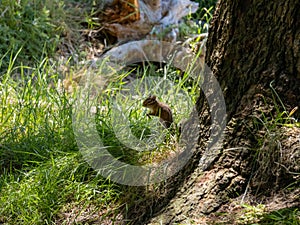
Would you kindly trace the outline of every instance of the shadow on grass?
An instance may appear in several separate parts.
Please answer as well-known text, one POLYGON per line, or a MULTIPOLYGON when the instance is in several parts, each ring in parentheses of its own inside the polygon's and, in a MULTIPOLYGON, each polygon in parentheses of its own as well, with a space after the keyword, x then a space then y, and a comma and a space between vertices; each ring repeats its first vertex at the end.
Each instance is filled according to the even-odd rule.
POLYGON ((290 208, 285 208, 273 211, 267 214, 263 215, 263 217, 260 221, 259 224, 264 225, 299 225, 300 223, 300 210, 299 212, 300 202, 297 206, 290 208))

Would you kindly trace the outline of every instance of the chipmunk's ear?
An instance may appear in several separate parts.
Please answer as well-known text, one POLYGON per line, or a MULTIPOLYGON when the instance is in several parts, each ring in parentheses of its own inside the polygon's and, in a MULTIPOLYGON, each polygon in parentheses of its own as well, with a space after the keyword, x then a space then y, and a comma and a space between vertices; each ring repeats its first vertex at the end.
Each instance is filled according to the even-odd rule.
POLYGON ((151 95, 151 99, 154 99, 155 101, 156 97, 155 95, 151 95))

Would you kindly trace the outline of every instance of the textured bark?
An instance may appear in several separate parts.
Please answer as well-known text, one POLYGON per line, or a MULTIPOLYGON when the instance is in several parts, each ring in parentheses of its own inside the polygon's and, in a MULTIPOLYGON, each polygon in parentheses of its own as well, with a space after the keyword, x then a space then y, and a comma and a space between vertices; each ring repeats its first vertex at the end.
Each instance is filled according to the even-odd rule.
POLYGON ((253 0, 239 1, 235 1, 221 1, 214 19, 207 44, 207 56, 206 61, 217 77, 223 89, 227 105, 227 110, 230 116, 239 111, 240 107, 238 107, 242 98, 251 85, 255 85, 276 79, 280 79, 283 74, 291 79, 300 78, 300 59, 299 55, 300 49, 300 5, 299 1, 265 1, 253 0))
POLYGON ((198 150, 184 170, 168 181, 168 183, 164 188, 169 194, 165 194, 150 206, 151 214, 147 224, 168 224, 197 222, 201 215, 208 214, 217 210, 232 197, 242 194, 251 180, 251 175, 253 166, 254 150, 257 146, 256 134, 259 130, 252 117, 260 117, 264 109, 264 117, 274 112, 274 89, 280 97, 288 111, 300 103, 300 12, 300 0, 286 1, 276 0, 272 1, 262 0, 225 1, 221 0, 218 5, 209 34, 207 45, 206 62, 213 71, 218 80, 223 91, 227 108, 227 123, 223 145, 208 165, 204 165, 200 160, 209 144, 208 142, 210 119, 213 115, 209 115, 208 107, 204 98, 200 97, 197 103, 201 124, 201 131, 198 150))

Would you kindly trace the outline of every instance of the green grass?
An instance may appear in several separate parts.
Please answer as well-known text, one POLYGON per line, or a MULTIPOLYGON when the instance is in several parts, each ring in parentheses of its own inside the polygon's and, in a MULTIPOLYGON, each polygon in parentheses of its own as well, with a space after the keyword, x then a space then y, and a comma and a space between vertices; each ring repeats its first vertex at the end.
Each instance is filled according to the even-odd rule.
MULTIPOLYGON (((122 188, 97 174, 83 159, 77 147, 72 125, 72 111, 77 92, 69 93, 64 90, 60 76, 56 71, 57 65, 53 65, 47 57, 34 67, 24 66, 14 66, 18 56, 11 55, 7 72, 3 75, 0 90, 0 132, 1 136, 0 149, 0 192, 0 222, 11 224, 50 224, 60 218, 64 211, 72 210, 67 207, 70 203, 73 208, 80 208, 84 213, 92 205, 96 206, 96 210, 101 211, 113 205, 117 208, 123 204, 120 198, 122 188)), ((158 146, 153 145, 157 152, 145 152, 138 154, 126 146, 114 133, 113 110, 112 102, 117 102, 126 114, 132 134, 139 140, 147 137, 145 130, 152 129, 156 125, 159 130, 159 123, 156 118, 152 119, 147 118, 141 104, 143 100, 151 93, 160 97, 162 101, 166 102, 174 109, 175 123, 188 116, 188 111, 181 110, 183 104, 189 103, 189 107, 193 106, 199 93, 198 80, 189 79, 187 73, 181 77, 177 77, 177 71, 167 65, 162 70, 155 67, 144 67, 137 73, 139 78, 135 84, 137 92, 128 93, 126 83, 122 80, 126 73, 115 78, 102 90, 97 108, 101 109, 97 114, 98 131, 105 144, 110 150, 112 154, 131 164, 143 164, 160 160, 165 157, 170 151, 174 151, 176 139, 163 140, 158 146), (182 97, 182 101, 174 98, 175 94, 182 97), (153 76, 149 82, 145 82, 149 76, 153 76), (144 89, 143 93, 138 90, 144 89)), ((100 71, 96 69, 93 73, 101 77, 100 71)))
POLYGON ((159 69, 152 65, 148 66, 137 68, 137 79, 127 85, 123 80, 122 76, 115 82, 111 82, 101 94, 101 98, 96 100, 102 102, 97 106, 101 109, 98 115, 98 124, 103 124, 98 129, 102 134, 101 138, 104 142, 104 145, 109 147, 113 152, 115 156, 124 157, 129 159, 129 163, 136 164, 139 158, 143 158, 143 154, 146 154, 149 162, 149 151, 142 154, 135 154, 126 146, 130 145, 134 148, 139 143, 146 141, 139 148, 144 148, 150 150, 155 148, 157 153, 162 154, 167 154, 166 152, 176 150, 176 134, 166 133, 169 137, 168 141, 164 141, 164 137, 160 136, 162 128, 157 117, 148 118, 146 114, 148 109, 142 107, 142 102, 150 95, 156 95, 160 100, 172 107, 175 124, 179 124, 182 120, 189 117, 200 91, 199 84, 200 80, 194 80, 188 77, 188 73, 179 78, 175 69, 166 64, 163 69, 159 69), (124 117, 120 117, 119 111, 123 113, 124 117), (117 138, 115 134, 119 134, 117 138))
MULTIPOLYGON (((62 40, 62 35, 68 35, 78 28, 68 27, 77 21, 77 26, 91 16, 87 14, 91 8, 84 9, 83 17, 77 18, 78 9, 71 10, 69 5, 76 5, 79 1, 67 1, 57 0, 53 1, 31 0, 15 1, 1 0, 0 5, 0 72, 0 194, 0 223, 9 224, 54 224, 65 220, 66 215, 74 214, 72 219, 84 215, 87 221, 92 221, 95 215, 102 215, 96 219, 111 219, 127 207, 143 196, 133 192, 127 194, 124 187, 113 183, 109 179, 101 177, 84 161, 76 143, 72 125, 72 115, 76 91, 68 92, 63 87, 63 76, 60 71, 60 63, 52 58, 62 40), (70 16, 66 13, 75 13, 70 16)), ((188 73, 178 77, 178 72, 167 65, 162 69, 151 67, 140 67, 137 73, 140 80, 139 87, 144 87, 146 92, 126 95, 126 87, 122 78, 124 74, 106 83, 97 109, 105 109, 97 113, 98 130, 101 138, 105 139, 105 145, 111 148, 111 152, 133 164, 147 163, 164 156, 168 152, 174 150, 176 140, 168 139, 157 147, 159 155, 150 153, 140 155, 130 151, 124 144, 117 139, 112 129, 112 123, 110 116, 113 108, 111 103, 116 100, 122 107, 128 117, 129 127, 133 130, 132 135, 138 139, 149 138, 149 128, 159 124, 156 118, 148 119, 141 103, 149 93, 158 95, 161 100, 167 103, 174 109, 175 120, 178 124, 182 118, 186 117, 187 113, 180 110, 180 106, 187 103, 185 96, 190 98, 189 104, 194 104, 199 92, 199 80, 188 79, 188 73), (143 82, 144 78, 150 75, 155 76, 166 82, 160 85, 171 86, 166 80, 172 81, 172 89, 168 92, 147 88, 143 82), (172 95, 182 95, 181 101, 176 100, 172 95)), ((74 68, 81 68, 74 59, 74 68)), ((88 3, 95 5, 95 1, 89 1, 88 3)), ((100 75, 100 71, 94 71, 96 75, 100 75)))
POLYGON ((197 12, 195 13, 194 17, 201 18, 203 18, 204 15, 207 10, 207 9, 212 8, 217 4, 218 0, 196 0, 194 1, 199 3, 199 8, 197 12))
POLYGON ((261 219, 260 224, 267 225, 299 225, 300 223, 300 213, 298 208, 284 208, 282 209, 273 211, 264 215, 263 216, 262 221, 261 219))
POLYGON ((11 224, 51 224, 65 209, 66 205, 72 203, 72 207, 86 209, 92 204, 96 205, 99 211, 117 200, 120 192, 118 188, 107 180, 97 175, 84 161, 78 151, 72 128, 72 94, 67 94, 60 85, 60 79, 54 68, 46 58, 35 67, 13 66, 14 59, 12 56, 9 68, 4 76, 0 88, 0 132, 1 136, 0 147, 0 206, 0 222, 11 224))
POLYGON ((57 47, 63 24, 60 24, 60 17, 62 19, 63 1, 46 1, 42 0, 34 1, 26 0, 16 1, 2 0, 0 6, 1 15, 0 16, 0 54, 3 58, 1 63, 6 67, 9 63, 9 55, 5 54, 8 50, 16 54, 21 48, 19 61, 27 63, 36 61, 38 62, 46 55, 53 55, 57 47), (54 13, 62 12, 59 16, 55 16, 54 13))
POLYGON ((52 88, 50 86, 57 86, 57 78, 58 74, 55 74, 46 58, 36 68, 23 66, 15 67, 13 65, 14 61, 12 60, 7 73, 3 76, 3 80, 0 87, 1 93, 1 114, 0 118, 1 126, 0 130, 2 146, 1 147, 1 167, 4 168, 8 167, 9 163, 13 163, 14 167, 21 168, 25 165, 41 162, 53 155, 66 151, 75 150, 74 140, 71 127, 71 106, 65 93, 59 93, 58 89, 52 88))
MULTIPOLYGON (((100 24, 93 22, 96 1, 81 2, 89 7, 83 9, 82 18, 77 8, 71 9, 70 5, 80 3, 80 1, 67 1, 57 0, 53 1, 31 0, 15 1, 1 0, 0 5, 0 81, 0 223, 9 224, 51 224, 64 223, 68 219, 74 222, 82 217, 81 222, 93 223, 94 220, 112 220, 121 213, 124 217, 129 209, 147 195, 148 199, 155 198, 155 192, 139 193, 142 191, 112 183, 109 179, 102 177, 84 161, 76 143, 72 125, 72 115, 76 91, 70 93, 63 89, 63 77, 59 69, 60 65, 52 57, 61 43, 71 35, 75 40, 74 36, 80 35, 74 31, 84 22, 92 29, 100 24)), ((136 83, 136 92, 128 92, 124 79, 128 71, 120 74, 105 84, 97 103, 97 127, 99 134, 105 145, 113 155, 128 163, 137 165, 157 162, 163 159, 176 149, 176 137, 171 133, 156 146, 156 135, 149 130, 160 130, 157 118, 147 118, 146 111, 140 103, 150 94, 155 94, 164 102, 169 104, 173 109, 176 124, 188 116, 189 111, 181 111, 182 105, 187 104, 193 105, 199 95, 199 80, 190 79, 187 73, 182 74, 169 65, 159 68, 150 65, 145 67, 137 67, 134 72, 139 79, 136 83), (117 138, 113 130, 114 123, 113 104, 115 100, 129 120, 124 122, 132 131, 131 137, 140 140, 148 140, 156 151, 137 153, 129 148, 117 138), (145 77, 157 77, 151 81, 145 83, 145 77)), ((241 221, 261 221, 261 224, 299 224, 299 210, 294 208, 280 210, 269 213, 261 212, 260 208, 248 206, 241 221)), ((276 106, 276 116, 270 119, 266 117, 258 123, 272 133, 279 126, 291 126, 291 113, 276 106)), ((213 8, 211 6, 215 1, 200 1, 201 8, 198 13, 189 17, 209 22, 212 17, 213 8)), ((181 35, 202 33, 198 25, 194 23, 188 24, 184 23, 180 28, 181 35)), ((268 157, 261 154, 260 162, 271 164, 268 157)), ((71 58, 74 68, 80 68, 76 61, 71 58)), ((95 70, 95 75, 100 76, 100 71, 95 70)), ((78 55, 87 55, 83 51, 78 55)), ((299 122, 292 125, 299 126, 299 122)))
POLYGON ((259 204, 255 206, 244 204, 243 207, 244 209, 241 214, 237 219, 237 224, 253 224, 262 225, 299 225, 300 223, 300 213, 298 208, 285 208, 268 212, 264 204, 259 204))
POLYGON ((12 224, 44 224, 54 220, 59 212, 63 210, 62 207, 68 203, 73 203, 73 207, 77 207, 94 204, 100 209, 106 204, 114 202, 118 197, 118 191, 114 189, 112 184, 93 174, 85 163, 83 163, 79 154, 75 153, 53 158, 28 172, 22 172, 18 178, 6 176, 6 180, 1 189, 2 196, 0 198, 1 207, 0 212, 0 221, 12 224))

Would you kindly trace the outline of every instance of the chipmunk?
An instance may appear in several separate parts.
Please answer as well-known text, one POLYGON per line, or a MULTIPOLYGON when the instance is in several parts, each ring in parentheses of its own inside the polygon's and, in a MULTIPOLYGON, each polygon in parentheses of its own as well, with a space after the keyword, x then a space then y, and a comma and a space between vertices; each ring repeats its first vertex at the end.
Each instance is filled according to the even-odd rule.
POLYGON ((151 95, 146 99, 145 99, 143 103, 143 107, 149 108, 151 112, 146 115, 150 117, 151 115, 160 117, 160 121, 163 125, 165 128, 169 128, 173 122, 173 118, 171 109, 168 105, 163 103, 158 100, 157 99, 155 95, 151 95))

